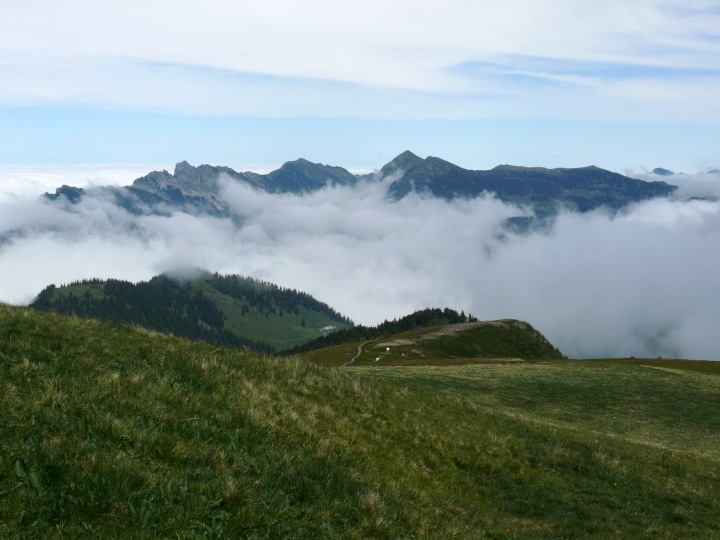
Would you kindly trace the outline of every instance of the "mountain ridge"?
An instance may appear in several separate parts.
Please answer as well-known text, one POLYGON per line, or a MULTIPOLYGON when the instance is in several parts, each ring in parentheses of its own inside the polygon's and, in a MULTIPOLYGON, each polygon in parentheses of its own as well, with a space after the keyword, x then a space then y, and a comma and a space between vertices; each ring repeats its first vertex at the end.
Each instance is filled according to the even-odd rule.
POLYGON ((300 195, 314 192, 327 186, 351 186, 388 178, 387 196, 397 202, 412 193, 449 200, 460 198, 469 199, 491 194, 506 203, 531 207, 540 214, 553 214, 563 208, 583 212, 604 206, 617 210, 629 203, 670 195, 677 187, 662 181, 645 181, 632 178, 594 166, 575 168, 549 168, 500 165, 488 170, 469 170, 435 156, 421 158, 407 149, 372 174, 356 175, 341 167, 314 163, 302 158, 284 163, 281 167, 266 174, 251 172, 238 172, 228 167, 207 165, 192 166, 186 161, 179 162, 171 175, 167 170, 153 171, 124 187, 83 189, 66 186, 59 187, 54 194, 46 193, 45 197, 52 201, 66 201, 73 204, 95 193, 109 193, 117 204, 134 213, 163 212, 169 208, 215 215, 229 215, 229 209, 221 195, 218 179, 222 177, 270 194, 290 193, 300 195))

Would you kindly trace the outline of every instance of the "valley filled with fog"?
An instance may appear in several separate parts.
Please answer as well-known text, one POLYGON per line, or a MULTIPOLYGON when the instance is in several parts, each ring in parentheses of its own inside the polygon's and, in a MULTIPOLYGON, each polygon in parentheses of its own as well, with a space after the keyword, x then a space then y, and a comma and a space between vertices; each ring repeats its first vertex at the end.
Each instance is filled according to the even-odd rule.
MULTIPOLYGON (((245 275, 307 292, 358 323, 372 325, 427 307, 449 307, 485 319, 514 318, 528 321, 569 357, 646 356, 720 359, 720 281, 716 277, 720 262, 720 201, 688 198, 717 195, 720 175, 684 175, 676 197, 635 204, 619 212, 561 213, 544 229, 514 234, 503 227, 504 219, 532 212, 502 203, 490 195, 478 199, 449 201, 412 194, 398 201, 386 198, 387 179, 350 187, 329 187, 308 195, 267 194, 220 176, 221 194, 231 211, 229 218, 169 211, 165 214, 134 215, 103 198, 86 197, 75 205, 52 201, 15 189, 21 183, 5 182, 0 199, 0 300, 14 304, 28 304, 43 287, 91 277, 143 280, 162 272, 183 272, 190 268, 245 275)), ((676 176, 667 180, 680 185, 676 176)))

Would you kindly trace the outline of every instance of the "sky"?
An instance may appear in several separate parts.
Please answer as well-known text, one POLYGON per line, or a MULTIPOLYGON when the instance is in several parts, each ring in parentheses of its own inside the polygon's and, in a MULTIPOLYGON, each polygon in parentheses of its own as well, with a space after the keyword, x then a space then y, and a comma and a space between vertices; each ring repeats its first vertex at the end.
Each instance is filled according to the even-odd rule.
POLYGON ((277 165, 298 157, 350 168, 377 168, 407 148, 421 156, 436 155, 470 169, 490 168, 501 163, 553 167, 595 165, 612 170, 651 170, 657 166, 683 172, 702 172, 720 166, 720 2, 703 0, 609 0, 605 2, 553 0, 333 1, 249 0, 177 1, 0 0, 0 165, 155 164, 171 167, 175 162, 277 165))
POLYGON ((158 273, 189 267, 246 275, 305 291, 361 324, 374 324, 427 307, 452 307, 483 319, 512 318, 527 320, 570 357, 657 356, 720 360, 720 281, 720 201, 720 147, 720 2, 696 1, 473 0, 358 2, 313 0, 101 2, 0 0, 0 301, 25 305, 46 285, 93 277, 144 280, 158 273), (384 198, 383 182, 351 188, 328 188, 308 196, 270 196, 219 177, 232 219, 185 214, 133 216, 102 198, 89 197, 73 208, 37 197, 60 186, 127 185, 152 170, 169 169, 181 160, 265 172, 298 157, 359 171, 374 171, 403 151, 436 156, 470 169, 488 169, 500 164, 553 167, 597 166, 652 181, 655 166, 683 173, 663 179, 679 186, 676 197, 634 205, 618 213, 561 214, 548 230, 525 235, 506 234, 500 224, 509 216, 531 214, 531 210, 503 204, 492 197, 448 202, 413 195, 396 204, 384 198))

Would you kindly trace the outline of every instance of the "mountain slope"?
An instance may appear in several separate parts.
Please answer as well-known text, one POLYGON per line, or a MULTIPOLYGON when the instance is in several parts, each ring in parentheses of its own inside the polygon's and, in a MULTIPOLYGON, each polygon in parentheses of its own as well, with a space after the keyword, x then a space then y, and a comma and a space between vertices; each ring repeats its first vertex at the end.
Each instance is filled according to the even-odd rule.
POLYGON ((233 347, 247 347, 261 351, 281 350, 300 344, 325 334, 329 331, 350 326, 352 322, 307 294, 243 277, 203 273, 193 279, 181 280, 164 275, 156 276, 149 281, 135 284, 117 280, 87 280, 61 287, 49 286, 38 295, 31 307, 40 310, 135 324, 142 327, 191 339, 233 347))
POLYGON ((0 304, 0 536, 10 538, 339 538, 593 538, 715 538, 720 526, 720 441, 715 420, 720 416, 720 378, 717 363, 650 360, 534 363, 440 368, 326 369, 292 359, 275 359, 144 332, 127 326, 60 316, 0 304))

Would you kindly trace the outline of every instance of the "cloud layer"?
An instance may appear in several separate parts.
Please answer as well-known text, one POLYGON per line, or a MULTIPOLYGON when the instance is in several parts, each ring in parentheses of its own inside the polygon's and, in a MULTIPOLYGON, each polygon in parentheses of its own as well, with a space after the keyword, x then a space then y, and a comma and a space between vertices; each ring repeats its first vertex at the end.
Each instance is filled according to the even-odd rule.
POLYGON ((697 197, 720 197, 720 171, 716 169, 710 172, 688 174, 680 173, 665 177, 650 173, 629 173, 629 176, 647 181, 654 181, 663 180, 679 187, 675 193, 675 198, 682 199, 697 197))
POLYGON ((483 319, 518 318, 532 323, 566 354, 575 357, 624 356, 667 356, 720 359, 719 311, 720 287, 715 271, 719 268, 720 202, 653 200, 614 216, 601 212, 561 215, 550 230, 524 235, 503 235, 502 220, 523 211, 490 198, 449 202, 410 196, 395 204, 385 199, 383 182, 355 188, 329 188, 308 196, 267 195, 221 178, 223 195, 233 210, 233 217, 223 219, 177 213, 167 216, 132 216, 105 201, 87 198, 78 206, 66 208, 32 199, 0 197, 0 269, 0 299, 14 303, 28 303, 45 285, 92 277, 142 280, 160 272, 191 266, 227 273, 245 274, 309 292, 360 323, 373 324, 425 307, 452 307, 483 319))

